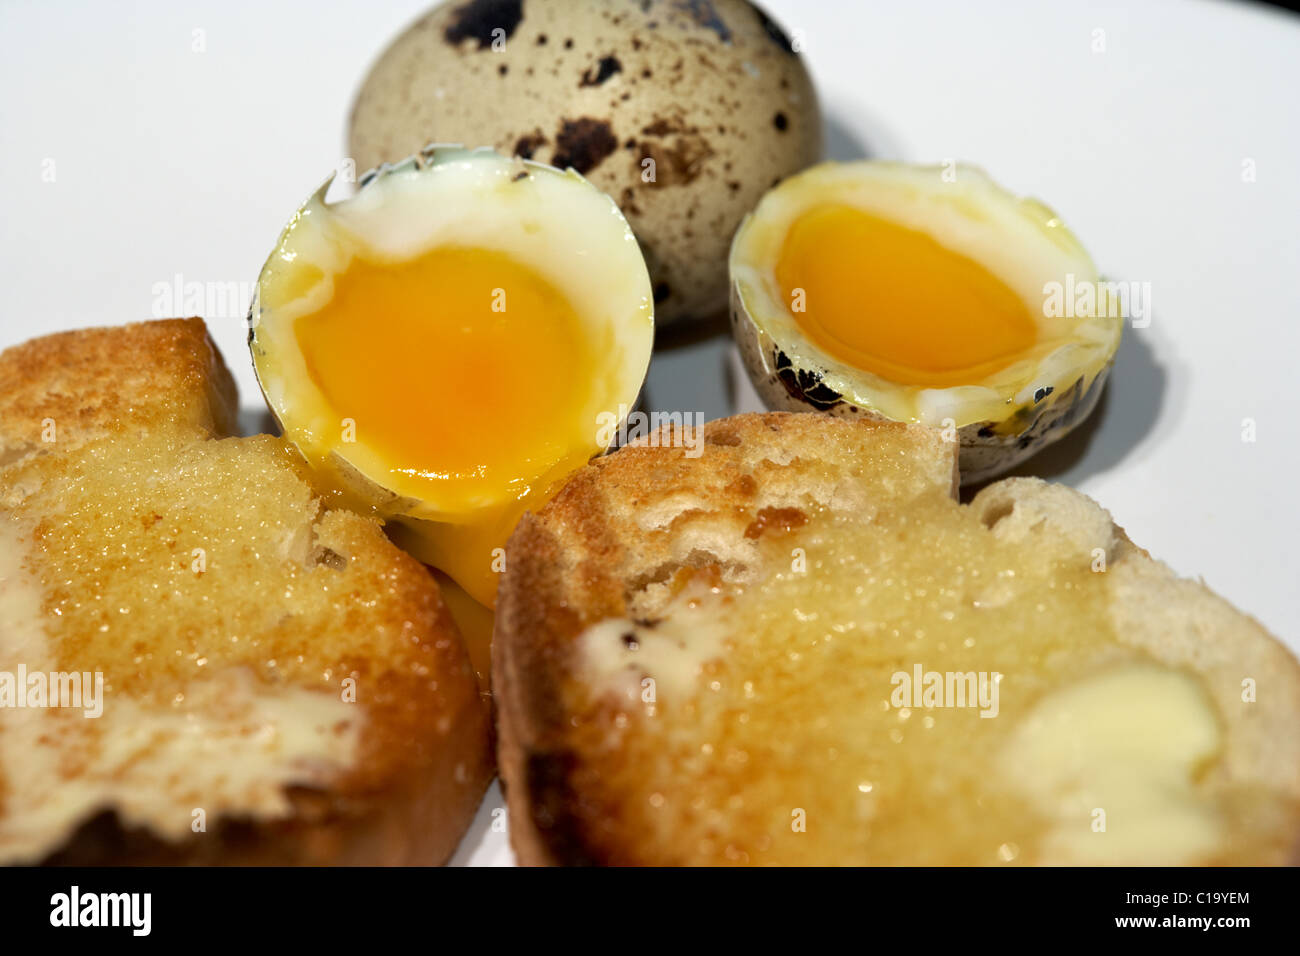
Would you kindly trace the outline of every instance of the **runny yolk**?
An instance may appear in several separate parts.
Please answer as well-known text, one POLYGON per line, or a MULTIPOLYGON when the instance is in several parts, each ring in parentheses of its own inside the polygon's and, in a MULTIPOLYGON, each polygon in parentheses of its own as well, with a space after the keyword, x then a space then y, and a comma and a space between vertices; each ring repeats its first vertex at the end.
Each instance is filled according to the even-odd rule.
POLYGON ((494 613, 475 600, 451 578, 438 571, 435 575, 445 605, 457 626, 466 647, 482 693, 487 694, 490 690, 490 646, 494 623, 494 613))
POLYGON ((502 546, 525 507, 537 508, 555 480, 582 465, 594 452, 595 425, 584 420, 593 391, 591 346, 571 302, 543 276, 503 252, 443 246, 410 261, 395 264, 356 258, 334 281, 334 296, 322 309, 297 319, 295 333, 310 376, 339 420, 343 435, 350 419, 355 440, 382 459, 389 473, 367 476, 403 494, 437 503, 447 515, 447 522, 421 522, 425 539, 414 552, 458 580, 477 600, 490 605, 495 589, 494 549, 502 546))
POLYGON ((984 266, 939 244, 932 237, 847 205, 826 203, 800 215, 787 233, 776 268, 776 280, 799 327, 821 348, 839 360, 901 384, 941 387, 974 383, 1005 366, 1035 342, 1037 326, 1025 302, 984 266))

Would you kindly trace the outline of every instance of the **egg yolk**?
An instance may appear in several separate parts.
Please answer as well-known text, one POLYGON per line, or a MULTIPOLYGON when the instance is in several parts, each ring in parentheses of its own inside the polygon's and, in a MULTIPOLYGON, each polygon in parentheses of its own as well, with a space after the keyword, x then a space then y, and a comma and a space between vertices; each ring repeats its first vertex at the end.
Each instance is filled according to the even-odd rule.
POLYGON ((802 331, 833 357, 899 384, 941 387, 974 383, 1007 365, 1036 342, 1037 325, 1025 302, 984 266, 941 245, 930 236, 845 204, 816 206, 796 219, 785 237, 775 272, 787 305, 802 331))
POLYGON ((434 572, 442 598, 460 633, 466 647, 482 693, 490 693, 490 648, 494 622, 494 613, 474 599, 451 578, 444 573, 434 572))
POLYGON ((344 443, 353 439, 383 460, 389 473, 367 475, 384 486, 437 505, 445 520, 420 522, 414 554, 451 575, 482 604, 492 604, 501 549, 523 510, 539 507, 556 482, 595 454, 595 423, 586 421, 594 387, 592 349, 577 313, 564 294, 539 273, 500 251, 442 246, 410 261, 395 263, 356 258, 334 281, 333 297, 321 310, 298 318, 294 330, 309 374, 340 422, 344 443))

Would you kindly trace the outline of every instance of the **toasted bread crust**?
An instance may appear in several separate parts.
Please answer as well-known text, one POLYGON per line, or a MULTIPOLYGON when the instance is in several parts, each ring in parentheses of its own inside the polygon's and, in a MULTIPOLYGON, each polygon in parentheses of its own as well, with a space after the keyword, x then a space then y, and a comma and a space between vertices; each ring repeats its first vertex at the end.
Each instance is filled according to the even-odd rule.
MULTIPOLYGON (((589 465, 539 514, 524 517, 507 547, 507 571, 499 592, 493 648, 493 682, 498 718, 498 760, 510 811, 512 841, 519 861, 526 865, 624 864, 667 858, 661 847, 640 847, 600 785, 603 768, 589 764, 564 702, 577 670, 576 640, 591 624, 608 617, 637 617, 630 595, 644 584, 646 571, 689 557, 643 527, 663 518, 668 539, 688 538, 707 517, 735 544, 751 526, 758 511, 783 497, 783 476, 773 473, 776 490, 739 480, 763 460, 765 431, 776 428, 792 458, 824 447, 830 456, 844 453, 831 447, 853 429, 854 440, 869 442, 876 426, 815 416, 773 413, 723 419, 707 426, 703 457, 689 462, 679 448, 630 447, 589 465), (688 506, 680 496, 692 489, 695 497, 688 506)), ((1227 786, 1267 786, 1300 804, 1300 738, 1279 731, 1300 721, 1300 662, 1257 623, 1196 583, 1182 579, 1131 543, 1105 512, 1077 492, 1033 479, 1009 479, 986 488, 972 504, 990 526, 1014 506, 1024 511, 1001 531, 1026 535, 1025 547, 1033 547, 1032 534, 1047 533, 1076 537, 1079 541, 1106 540, 1124 617, 1121 640, 1164 664, 1198 673, 1226 723, 1225 754, 1214 774, 1227 786), (1269 675, 1269 698, 1243 708, 1240 697, 1242 676, 1269 675)), ((1279 825, 1271 859, 1296 861, 1300 849, 1300 810, 1279 825)), ((943 451, 919 437, 916 454, 931 457, 931 483, 945 460, 943 451)), ((848 492, 839 486, 813 495, 829 501, 848 492)))
POLYGON ((489 736, 485 706, 473 717, 456 722, 457 745, 441 750, 436 759, 361 795, 347 796, 337 792, 292 788, 287 793, 293 809, 285 819, 265 822, 241 818, 220 818, 209 832, 178 843, 161 840, 146 828, 128 827, 110 810, 84 822, 61 848, 41 862, 48 866, 438 866, 450 860, 496 771, 490 751, 476 742, 489 736))
MULTIPOLYGON (((358 722, 350 764, 310 767, 306 780, 283 786, 288 810, 271 812, 222 796, 202 832, 168 837, 123 816, 107 794, 100 811, 80 815, 43 860, 53 864, 438 864, 450 858, 494 774, 490 706, 479 688, 459 634, 430 571, 389 542, 376 522, 347 511, 329 509, 315 496, 304 463, 270 436, 214 440, 235 427, 235 384, 200 320, 193 318, 67 333, 30 342, 0 354, 0 529, 18 546, 25 566, 37 577, 68 560, 68 533, 76 546, 90 530, 84 517, 69 517, 69 493, 81 494, 79 515, 111 514, 105 531, 119 551, 135 548, 133 570, 93 565, 93 580, 68 579, 57 588, 41 580, 44 601, 71 600, 73 613, 50 620, 31 647, 68 655, 72 666, 104 670, 111 689, 103 716, 112 719, 115 700, 141 701, 155 715, 154 697, 188 699, 204 678, 168 671, 169 642, 132 664, 94 647, 94 628, 80 614, 79 586, 98 597, 137 575, 167 602, 147 604, 152 615, 174 615, 175 655, 214 662, 197 676, 217 670, 234 633, 251 649, 221 670, 278 692, 296 688, 337 702, 342 677, 355 679, 358 722), (185 550, 177 543, 199 525, 212 537, 234 541, 227 560, 238 560, 241 542, 266 554, 252 566, 274 580, 277 566, 289 568, 292 594, 262 594, 261 604, 283 601, 283 616, 256 617, 256 606, 220 617, 223 597, 260 601, 228 591, 255 577, 165 576, 185 550), (234 529, 217 501, 229 493, 284 503, 234 529), (55 419, 56 441, 37 443, 46 418, 55 419), (217 608, 184 620, 186 608, 217 608), (270 534, 255 529, 265 522, 283 529, 270 534)), ((7 780, 0 760, 0 821, 22 783, 21 771, 7 780)), ((195 803, 212 807, 217 795, 198 789, 195 803)))
POLYGON ((491 677, 497 729, 497 758, 511 822, 511 839, 519 864, 530 866, 565 864, 580 865, 603 862, 585 842, 582 822, 572 811, 575 796, 568 783, 573 757, 563 743, 563 713, 556 690, 566 678, 568 645, 583 628, 583 619, 563 602, 564 586, 559 543, 534 514, 524 515, 510 540, 506 555, 528 555, 526 559, 507 564, 509 571, 498 594, 492 649, 491 677))
POLYGON ((187 318, 63 332, 38 338, 0 352, 0 465, 34 451, 67 450, 104 435, 144 430, 162 423, 187 425, 211 437, 235 433, 237 401, 235 382, 200 318, 187 318), (46 425, 53 425, 53 441, 46 425))

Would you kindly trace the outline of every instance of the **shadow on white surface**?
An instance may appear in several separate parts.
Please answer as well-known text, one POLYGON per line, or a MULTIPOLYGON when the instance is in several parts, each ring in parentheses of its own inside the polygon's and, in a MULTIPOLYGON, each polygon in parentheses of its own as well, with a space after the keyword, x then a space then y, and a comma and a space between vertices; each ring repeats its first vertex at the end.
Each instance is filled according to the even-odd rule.
MULTIPOLYGON (((247 405, 242 405, 239 410, 238 419, 238 431, 241 436, 250 436, 262 434, 280 435, 280 430, 274 418, 266 407, 259 407, 247 405)), ((254 401, 260 396, 245 397, 245 401, 254 401)))
POLYGON ((1176 383, 1181 377, 1170 373, 1174 364, 1169 342, 1159 334, 1158 319, 1145 329, 1126 329, 1105 389, 1092 415, 1068 435, 1010 471, 1008 476, 1033 476, 1077 486, 1089 479, 1109 471, 1125 462, 1143 445, 1148 454, 1156 443, 1171 432, 1182 412, 1183 388, 1176 383))
POLYGON ((827 108, 823 115, 823 159, 844 162, 872 158, 886 158, 873 149, 869 141, 856 131, 864 125, 861 121, 851 124, 845 120, 836 112, 827 108))
MULTIPOLYGON (((888 125, 872 112, 858 99, 845 103, 837 96, 823 96, 821 104, 823 119, 823 159, 843 162, 863 159, 900 160, 908 158, 900 136, 888 125)), ((935 156, 920 157, 923 162, 938 162, 935 156)))

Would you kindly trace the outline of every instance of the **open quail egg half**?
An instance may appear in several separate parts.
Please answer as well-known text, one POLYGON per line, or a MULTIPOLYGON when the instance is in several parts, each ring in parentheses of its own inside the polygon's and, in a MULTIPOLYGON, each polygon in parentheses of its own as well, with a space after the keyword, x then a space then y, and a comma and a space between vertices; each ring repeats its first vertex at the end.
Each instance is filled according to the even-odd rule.
POLYGON ((977 168, 956 165, 925 167, 889 162, 823 163, 784 181, 767 193, 735 233, 730 255, 732 328, 748 373, 769 407, 921 423, 948 430, 959 443, 962 481, 973 484, 1003 472, 1069 431, 1092 412, 1123 334, 1122 302, 1101 281, 1087 252, 1053 212, 1039 202, 1011 195, 977 168))
POLYGON ((647 370, 653 338, 652 291, 639 247, 615 203, 576 173, 479 150, 434 145, 406 161, 366 174, 353 197, 329 203, 324 185, 294 214, 259 276, 250 316, 250 346, 259 383, 288 440, 305 457, 320 485, 353 507, 384 518, 395 540, 418 558, 445 572, 481 603, 492 606, 506 540, 524 509, 537 509, 564 477, 604 450, 610 422, 634 405, 647 370))

